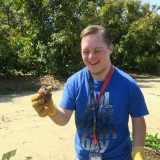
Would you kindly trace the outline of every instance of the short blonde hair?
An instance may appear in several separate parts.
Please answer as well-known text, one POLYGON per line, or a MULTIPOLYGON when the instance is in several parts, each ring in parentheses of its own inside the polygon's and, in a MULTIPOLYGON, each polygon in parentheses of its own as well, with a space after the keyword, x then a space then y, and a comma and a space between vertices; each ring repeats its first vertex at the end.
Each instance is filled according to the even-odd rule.
POLYGON ((82 31, 80 35, 81 41, 82 39, 82 38, 86 36, 91 34, 102 33, 103 38, 105 42, 107 45, 111 45, 112 43, 111 35, 110 34, 106 27, 103 27, 99 25, 91 25, 82 30, 82 31))

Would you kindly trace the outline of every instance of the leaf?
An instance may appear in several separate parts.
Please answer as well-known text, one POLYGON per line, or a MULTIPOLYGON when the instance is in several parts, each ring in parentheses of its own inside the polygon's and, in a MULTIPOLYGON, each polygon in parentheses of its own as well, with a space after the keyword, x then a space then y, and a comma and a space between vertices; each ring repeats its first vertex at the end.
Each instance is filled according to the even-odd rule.
POLYGON ((17 149, 10 151, 4 154, 3 155, 2 160, 8 160, 12 157, 15 156, 16 152, 17 149))

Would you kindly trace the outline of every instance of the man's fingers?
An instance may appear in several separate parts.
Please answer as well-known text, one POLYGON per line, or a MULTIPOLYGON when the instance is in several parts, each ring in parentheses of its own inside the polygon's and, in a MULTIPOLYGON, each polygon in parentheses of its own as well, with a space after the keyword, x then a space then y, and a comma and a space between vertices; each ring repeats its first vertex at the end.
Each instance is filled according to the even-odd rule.
POLYGON ((42 98, 34 101, 32 101, 32 105, 33 107, 37 107, 43 105, 44 103, 44 99, 42 98))
POLYGON ((32 105, 40 117, 44 117, 49 115, 53 115, 52 111, 53 112, 54 111, 53 106, 54 108, 53 102, 51 97, 52 97, 51 91, 52 87, 53 86, 49 86, 47 87, 43 86, 39 89, 38 93, 34 94, 31 98, 32 102, 32 105))
POLYGON ((44 117, 47 116, 50 110, 49 108, 44 106, 45 105, 39 105, 41 106, 34 107, 34 108, 40 117, 44 117))
POLYGON ((52 88, 52 86, 47 86, 49 87, 46 87, 47 92, 51 92, 52 88))
POLYGON ((37 100, 41 98, 41 95, 38 93, 34 94, 31 98, 31 100, 32 102, 37 100))
POLYGON ((48 115, 48 112, 49 108, 48 107, 44 107, 42 111, 38 112, 38 114, 40 117, 44 117, 48 115))
POLYGON ((41 106, 35 107, 33 108, 37 111, 35 112, 39 112, 37 113, 41 112, 43 109, 44 111, 44 105, 39 105, 41 106))

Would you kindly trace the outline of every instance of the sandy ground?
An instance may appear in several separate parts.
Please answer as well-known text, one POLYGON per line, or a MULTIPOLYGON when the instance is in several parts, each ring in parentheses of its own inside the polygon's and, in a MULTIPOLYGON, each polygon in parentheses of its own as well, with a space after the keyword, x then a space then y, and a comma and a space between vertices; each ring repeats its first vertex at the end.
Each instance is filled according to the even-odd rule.
MULTIPOLYGON (((69 160, 74 160, 75 156, 74 147, 74 134, 75 130, 74 123, 74 115, 72 116, 71 121, 67 125, 62 127, 56 125, 48 118, 42 118, 38 117, 36 113, 31 106, 30 98, 33 93, 24 93, 19 95, 0 96, 0 160, 2 155, 10 150, 17 149, 16 155, 10 159, 15 160, 69 160)), ((137 79, 138 82, 144 94, 150 114, 149 116, 146 116, 147 129, 149 133, 153 134, 158 133, 160 137, 160 78, 151 78, 149 79, 137 79)), ((63 90, 53 92, 53 97, 56 104, 58 104, 60 100, 63 90)), ((130 126, 131 129, 131 123, 130 126)))

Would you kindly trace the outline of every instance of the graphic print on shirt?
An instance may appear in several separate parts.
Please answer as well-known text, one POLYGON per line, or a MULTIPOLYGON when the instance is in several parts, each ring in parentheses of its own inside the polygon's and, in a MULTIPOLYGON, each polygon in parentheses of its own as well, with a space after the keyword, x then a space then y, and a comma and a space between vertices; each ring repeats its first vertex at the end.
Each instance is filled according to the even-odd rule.
MULTIPOLYGON (((94 118, 95 108, 92 104, 91 98, 89 96, 87 106, 84 115, 84 120, 76 119, 76 123, 79 135, 80 135, 80 142, 83 148, 88 151, 93 152, 97 152, 104 153, 108 146, 110 139, 116 139, 117 137, 117 125, 111 124, 110 120, 113 113, 113 108, 109 103, 109 92, 105 92, 101 99, 100 105, 98 109, 97 122, 97 128, 98 145, 94 145, 93 136, 94 118)), ((94 92, 96 99, 98 94, 98 93, 94 92)))

